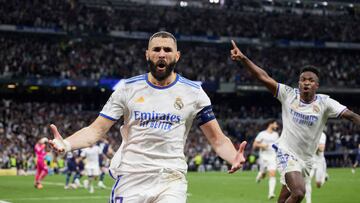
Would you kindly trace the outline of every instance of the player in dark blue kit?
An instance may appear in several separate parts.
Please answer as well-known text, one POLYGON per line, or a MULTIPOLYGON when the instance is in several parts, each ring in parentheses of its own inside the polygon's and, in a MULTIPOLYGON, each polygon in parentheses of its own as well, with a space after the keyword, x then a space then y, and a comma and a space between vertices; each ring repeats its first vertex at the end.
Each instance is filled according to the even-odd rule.
POLYGON ((67 167, 66 174, 66 180, 65 184, 64 189, 69 189, 69 187, 75 188, 78 186, 75 183, 75 181, 77 177, 77 167, 78 169, 76 157, 76 152, 68 152, 66 155, 66 163, 67 167), (73 175, 72 184, 69 186, 69 183, 72 175, 73 175))
POLYGON ((81 153, 81 150, 75 150, 77 151, 69 152, 66 155, 66 161, 67 169, 65 173, 66 173, 66 182, 64 188, 65 189, 69 189, 70 187, 75 189, 81 186, 80 180, 82 176, 82 173, 84 169, 84 164, 81 158, 79 158, 81 153), (73 178, 70 185, 69 185, 72 174, 73 176, 73 178))
POLYGON ((98 184, 98 187, 102 188, 106 188, 105 183, 104 185, 105 172, 109 171, 108 170, 109 165, 109 161, 112 157, 114 153, 114 152, 111 146, 107 140, 105 139, 101 140, 103 141, 98 142, 98 144, 102 150, 102 156, 99 156, 99 160, 101 172, 98 184))

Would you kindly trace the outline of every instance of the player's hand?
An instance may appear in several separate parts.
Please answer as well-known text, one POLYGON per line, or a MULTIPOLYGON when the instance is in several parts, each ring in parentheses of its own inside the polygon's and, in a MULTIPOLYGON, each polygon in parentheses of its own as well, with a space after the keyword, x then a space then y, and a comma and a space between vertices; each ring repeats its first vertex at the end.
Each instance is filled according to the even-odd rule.
POLYGON ((231 59, 234 61, 240 61, 245 58, 247 57, 240 51, 241 50, 237 47, 236 43, 232 40, 231 39, 232 47, 232 48, 230 52, 231 54, 231 59))
POLYGON ((246 160, 244 156, 244 150, 246 146, 247 142, 245 141, 244 141, 240 144, 238 152, 233 163, 231 169, 227 172, 229 173, 233 173, 240 169, 242 167, 243 163, 245 163, 246 160))
POLYGON ((58 133, 57 127, 53 124, 51 124, 50 127, 51 130, 53 135, 54 135, 54 139, 53 140, 49 140, 49 144, 53 150, 59 153, 63 154, 69 151, 71 151, 71 146, 69 142, 63 139, 59 132, 58 133))

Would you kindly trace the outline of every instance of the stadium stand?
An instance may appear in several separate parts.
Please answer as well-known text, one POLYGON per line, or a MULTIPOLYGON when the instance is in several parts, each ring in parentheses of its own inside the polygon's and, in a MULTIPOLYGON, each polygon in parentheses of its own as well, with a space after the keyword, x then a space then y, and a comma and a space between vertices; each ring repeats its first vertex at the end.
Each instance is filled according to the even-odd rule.
MULTIPOLYGON (((179 49, 184 53, 177 67, 178 72, 189 79, 203 82, 203 86, 212 96, 216 115, 226 134, 230 136, 236 145, 246 139, 249 143, 247 153, 251 152, 251 143, 267 118, 281 118, 279 106, 269 94, 265 94, 255 81, 242 69, 233 64, 229 58, 230 38, 238 39, 245 53, 255 62, 266 69, 273 77, 284 83, 296 86, 299 69, 302 65, 313 64, 321 69, 321 85, 324 92, 338 98, 356 112, 359 112, 360 78, 360 55, 359 14, 348 6, 344 7, 311 7, 307 4, 287 6, 262 4, 257 1, 246 1, 243 5, 234 0, 220 6, 197 6, 191 7, 152 5, 119 1, 64 1, 58 0, 10 1, 0 0, 0 91, 1 95, 0 120, 0 168, 14 167, 32 169, 34 165, 33 145, 41 136, 49 135, 48 125, 54 122, 68 134, 91 122, 97 115, 112 90, 106 88, 100 91, 98 86, 83 85, 71 94, 67 92, 68 83, 54 85, 54 82, 90 80, 98 84, 101 79, 119 79, 126 78, 146 72, 146 61, 142 58, 146 47, 148 34, 160 30, 165 30, 175 33, 179 40, 179 49), (31 88, 33 84, 28 81, 35 81, 40 87, 40 94, 31 88), (13 83, 17 88, 10 87, 13 83)), ((356 144, 360 142, 360 129, 344 121, 330 121, 327 128, 328 140, 326 151, 329 167, 348 166, 355 153, 356 144)), ((185 148, 190 170, 196 170, 195 157, 201 155, 206 170, 219 170, 224 162, 216 156, 198 129, 194 127, 191 131, 185 148)), ((109 140, 116 150, 122 140, 117 126, 109 134, 109 140)))

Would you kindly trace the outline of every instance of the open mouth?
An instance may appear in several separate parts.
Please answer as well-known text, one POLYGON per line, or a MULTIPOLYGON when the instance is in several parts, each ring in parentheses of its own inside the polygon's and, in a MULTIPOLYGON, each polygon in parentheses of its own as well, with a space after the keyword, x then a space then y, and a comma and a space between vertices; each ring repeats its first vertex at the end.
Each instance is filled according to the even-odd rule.
POLYGON ((166 67, 166 62, 164 61, 158 61, 157 66, 159 70, 164 70, 166 67))

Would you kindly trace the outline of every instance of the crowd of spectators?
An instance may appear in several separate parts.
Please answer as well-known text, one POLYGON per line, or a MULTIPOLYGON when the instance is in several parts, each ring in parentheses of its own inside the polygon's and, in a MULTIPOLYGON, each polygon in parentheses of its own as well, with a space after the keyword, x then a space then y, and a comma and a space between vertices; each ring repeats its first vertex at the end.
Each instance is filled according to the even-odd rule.
MULTIPOLYGON (((90 7, 75 0, 52 0, 10 1, 0 0, 0 24, 56 29, 67 32, 66 36, 56 37, 49 35, 33 36, 29 34, 10 34, 3 31, 0 35, 0 79, 42 78, 85 79, 98 80, 102 78, 128 78, 148 71, 144 55, 147 44, 147 40, 137 40, 104 38, 111 31, 132 31, 152 33, 161 30, 167 30, 177 35, 220 36, 259 38, 269 42, 279 39, 321 41, 360 42, 360 19, 358 15, 320 15, 266 12, 260 8, 254 9, 250 12, 239 7, 229 8, 191 8, 125 4, 118 7, 105 6, 99 7, 90 7), (102 37, 78 37, 95 34, 102 37)), ((33 147, 37 140, 44 136, 51 137, 48 126, 51 122, 57 125, 63 135, 67 135, 91 123, 96 117, 101 107, 79 103, 23 102, 3 99, 0 103, 0 168, 12 166, 12 160, 19 160, 16 165, 27 165, 31 168, 34 162, 33 147)), ((360 87, 360 52, 342 49, 286 48, 257 45, 259 46, 240 46, 243 52, 257 64, 262 67, 273 77, 280 82, 296 86, 299 71, 302 66, 310 64, 317 66, 321 71, 320 84, 326 87, 360 87)), ((190 42, 180 42, 179 46, 182 56, 176 68, 179 73, 192 80, 217 83, 226 82, 242 85, 258 84, 245 69, 234 64, 229 57, 230 44, 210 44, 190 42)), ((246 139, 249 143, 246 150, 247 154, 253 154, 251 145, 258 132, 263 129, 263 124, 266 119, 272 118, 281 119, 279 106, 262 107, 258 105, 245 105, 232 109, 231 105, 222 104, 222 108, 215 107, 215 112, 225 134, 229 136, 236 145, 246 139)), ((360 129, 346 121, 330 121, 327 127, 328 140, 326 149, 328 153, 342 154, 340 158, 329 159, 329 166, 348 166, 348 156, 360 141, 360 129)), ((202 164, 206 170, 223 168, 224 163, 213 151, 199 129, 195 126, 191 129, 185 148, 185 152, 190 169, 196 169, 202 164)), ((108 140, 116 150, 121 142, 119 125, 109 131, 108 140)))
MULTIPOLYGON (((38 78, 51 77, 71 79, 87 79, 98 80, 102 78, 126 78, 144 73, 148 70, 144 55, 147 44, 147 40, 126 40, 122 39, 102 41, 94 41, 87 39, 63 39, 28 37, 19 37, 0 36, 0 77, 15 78, 34 77, 38 78)), ((262 67, 273 77, 280 82, 291 85, 296 85, 299 72, 302 66, 310 64, 317 66, 321 72, 321 85, 325 86, 350 87, 360 87, 360 74, 359 69, 360 53, 355 51, 332 49, 295 49, 267 47, 241 46, 243 52, 257 64, 262 67)), ((231 82, 242 85, 254 84, 258 83, 245 69, 236 65, 229 57, 230 43, 221 45, 183 42, 179 42, 179 49, 182 55, 176 69, 182 75, 192 80, 207 82, 231 82)))
MULTIPOLYGON (((24 102, 9 100, 2 100, 0 107, 0 168, 10 167, 10 158, 15 158, 18 165, 26 161, 28 167, 33 166, 34 157, 33 148, 36 142, 42 137, 52 137, 49 128, 49 124, 53 123, 57 125, 62 135, 66 136, 89 124, 96 118, 101 107, 96 105, 80 103, 62 103, 40 102, 24 102)), ((231 113, 221 112, 218 107, 214 109, 217 118, 225 134, 228 135, 236 146, 245 139, 248 143, 246 150, 246 154, 254 154, 251 146, 258 132, 265 128, 264 123, 269 118, 275 118, 281 121, 280 114, 275 114, 281 110, 278 106, 269 107, 271 110, 259 108, 252 106, 241 106, 235 111, 230 108, 225 108, 231 113)), ((206 170, 220 169, 225 163, 213 151, 203 135, 197 125, 193 125, 188 137, 185 147, 185 154, 187 158, 190 169, 194 169, 199 158, 202 160, 200 163, 207 165, 206 170)), ((326 152, 333 152, 343 154, 349 154, 351 149, 355 149, 360 141, 360 130, 358 126, 354 126, 350 122, 337 120, 328 122, 326 134, 328 135, 326 148, 326 152)), ((107 139, 116 151, 121 143, 121 138, 119 127, 121 122, 118 122, 108 133, 107 139)), ((346 165, 341 159, 334 159, 340 163, 330 163, 334 166, 346 165)))
POLYGON ((72 0, 67 1, 59 0, 36 0, 26 1, 16 0, 9 2, 5 0, 0 0, 0 24, 7 24, 48 28, 64 30, 70 33, 79 33, 83 32, 94 33, 107 33, 114 30, 123 31, 138 31, 154 33, 160 29, 164 29, 177 34, 190 35, 225 36, 232 36, 258 38, 302 40, 344 41, 359 42, 360 36, 355 33, 360 33, 359 22, 359 16, 346 14, 340 15, 320 15, 285 13, 266 12, 262 9, 240 10, 236 7, 222 8, 196 8, 175 6, 171 7, 147 5, 127 4, 117 7, 111 5, 94 7, 72 0))

